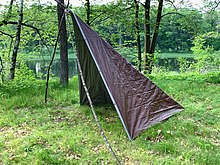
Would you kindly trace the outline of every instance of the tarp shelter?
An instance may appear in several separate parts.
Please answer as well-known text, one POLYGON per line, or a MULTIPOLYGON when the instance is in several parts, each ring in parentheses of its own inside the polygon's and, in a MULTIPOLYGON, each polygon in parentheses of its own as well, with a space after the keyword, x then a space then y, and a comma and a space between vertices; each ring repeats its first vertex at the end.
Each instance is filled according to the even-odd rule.
MULTIPOLYGON (((153 125, 166 119, 183 109, 181 106, 158 87, 150 80, 137 70, 116 51, 112 47, 111 45, 104 40, 75 14, 74 13, 73 21, 76 40, 76 47, 77 53, 87 88, 94 104, 100 104, 113 103, 130 140, 133 140, 141 131, 146 129, 153 125)), ((80 93, 80 104, 88 104, 87 97, 81 82, 79 83, 80 93)))

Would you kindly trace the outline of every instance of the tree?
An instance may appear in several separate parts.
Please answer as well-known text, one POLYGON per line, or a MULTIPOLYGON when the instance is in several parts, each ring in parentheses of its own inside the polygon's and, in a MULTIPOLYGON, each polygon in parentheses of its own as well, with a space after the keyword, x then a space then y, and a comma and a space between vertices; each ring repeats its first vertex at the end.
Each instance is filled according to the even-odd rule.
POLYGON ((21 30, 22 24, 21 26, 23 19, 23 0, 20 0, 20 5, 18 13, 19 12, 17 27, 16 38, 13 51, 11 64, 10 71, 10 77, 11 81, 13 78, 14 80, 15 74, 16 61, 19 47, 21 36, 21 30))
POLYGON ((141 57, 141 47, 140 34, 139 19, 139 4, 137 0, 134 0, 135 10, 135 23, 136 39, 137 46, 138 60, 138 70, 141 71, 142 58, 141 57))
POLYGON ((177 11, 172 7, 165 7, 163 11, 165 14, 162 15, 162 19, 160 27, 160 31, 158 35, 156 50, 156 51, 165 52, 190 52, 190 48, 194 45, 192 43, 195 35, 199 32, 201 32, 201 28, 200 28, 203 23, 202 14, 197 10, 196 9, 192 10, 188 8, 186 8, 178 9, 178 14, 177 11))
MULTIPOLYGON (((65 15, 63 7, 58 4, 57 4, 58 22, 58 28, 60 28, 60 35, 59 39, 60 43, 60 83, 65 86, 66 85, 68 84, 68 54, 67 37, 66 22, 65 15)), ((59 0, 60 3, 64 4, 64 0, 59 0)))
POLYGON ((204 4, 205 4, 205 8, 208 8, 208 13, 210 13, 219 9, 220 9, 220 0, 203 0, 204 4))
MULTIPOLYGON (((3 21, 0 22, 0 26, 2 26, 6 23, 7 23, 10 18, 11 18, 12 12, 13 2, 15 1, 11 0, 9 6, 8 11, 6 15, 6 16, 3 21)), ((3 74, 4 67, 2 58, 0 55, 0 67, 1 67, 0 69, 0 73, 2 81, 3 83, 4 79, 4 72, 3 74)), ((13 36, 10 34, 3 32, 5 31, 0 31, 0 34, 3 35, 9 36, 11 40, 10 42, 9 57, 10 55, 11 48, 13 41, 13 36)))
POLYGON ((90 7, 90 0, 86 0, 85 6, 86 10, 86 22, 89 26, 90 24, 90 16, 91 12, 90 7))
MULTIPOLYGON (((57 13, 57 10, 55 6, 47 5, 42 5, 38 3, 35 3, 27 6, 23 5, 23 10, 20 35, 19 47, 16 46, 17 40, 12 44, 13 38, 18 38, 17 31, 15 27, 18 25, 18 21, 14 21, 18 17, 18 13, 15 5, 12 5, 12 0, 9 6, 5 7, 5 10, 0 11, 0 20, 1 18, 0 25, 0 48, 1 46, 0 52, 4 69, 4 77, 8 76, 9 80, 11 76, 11 66, 6 65, 9 61, 12 65, 12 58, 14 65, 14 70, 16 70, 14 77, 22 70, 19 66, 21 60, 25 60, 30 57, 37 58, 40 56, 48 56, 52 53, 48 53, 49 48, 47 45, 53 46, 54 45, 57 28, 57 19, 54 19, 53 15, 57 13), (13 59, 15 51, 13 51, 13 58, 10 52, 11 52, 11 45, 15 45, 13 50, 17 50, 16 61, 14 57, 13 59), (19 48, 19 53, 23 55, 21 58, 17 58, 18 54, 18 48, 19 48), (5 56, 6 52, 8 52, 8 56, 5 56)), ((3 75, 0 76, 3 77, 3 75)))
POLYGON ((145 0, 144 8, 145 12, 145 35, 144 52, 144 56, 145 58, 144 63, 144 71, 150 73, 152 72, 153 63, 154 53, 156 45, 157 38, 158 36, 160 23, 162 16, 163 2, 165 1, 161 0, 158 0, 158 6, 156 19, 154 27, 154 30, 152 36, 152 40, 150 32, 151 34, 150 18, 151 0, 145 0))

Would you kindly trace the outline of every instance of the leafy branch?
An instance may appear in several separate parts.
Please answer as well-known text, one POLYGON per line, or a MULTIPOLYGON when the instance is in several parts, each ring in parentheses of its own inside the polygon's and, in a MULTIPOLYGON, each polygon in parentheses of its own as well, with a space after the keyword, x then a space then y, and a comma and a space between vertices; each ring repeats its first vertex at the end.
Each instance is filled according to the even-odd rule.
MULTIPOLYGON (((39 29, 36 27, 32 25, 27 24, 22 22, 21 25, 27 27, 31 28, 32 29, 37 32, 38 36, 39 34, 40 39, 42 42, 44 46, 46 46, 47 49, 50 54, 50 52, 49 47, 48 47, 41 34, 39 29)), ((0 27, 4 25, 12 24, 13 25, 17 25, 17 22, 15 21, 7 21, 3 20, 2 23, 4 24, 0 24, 0 27)))

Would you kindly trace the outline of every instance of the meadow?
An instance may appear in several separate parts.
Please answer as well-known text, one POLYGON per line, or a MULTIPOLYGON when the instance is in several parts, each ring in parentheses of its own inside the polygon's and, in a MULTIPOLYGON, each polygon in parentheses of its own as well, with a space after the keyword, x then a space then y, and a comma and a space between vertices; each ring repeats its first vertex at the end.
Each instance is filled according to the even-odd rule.
MULTIPOLYGON (((59 85, 58 80, 54 79, 50 80, 48 104, 44 104, 44 97, 45 83, 43 80, 24 81, 14 81, 0 85, 0 164, 116 164, 103 139, 97 127, 89 106, 79 106, 78 89, 78 82, 77 77, 73 77, 67 87, 63 87, 59 85)), ((138 137, 133 141, 129 141, 118 116, 115 110, 112 106, 96 106, 95 109, 102 127, 112 146, 122 164, 179 164, 186 165, 190 164, 203 165, 207 164, 212 165, 220 164, 220 104, 219 100, 220 96, 219 74, 197 76, 180 74, 176 75, 172 74, 157 74, 149 77, 168 94, 177 100, 185 109, 169 119, 146 130, 138 137)))

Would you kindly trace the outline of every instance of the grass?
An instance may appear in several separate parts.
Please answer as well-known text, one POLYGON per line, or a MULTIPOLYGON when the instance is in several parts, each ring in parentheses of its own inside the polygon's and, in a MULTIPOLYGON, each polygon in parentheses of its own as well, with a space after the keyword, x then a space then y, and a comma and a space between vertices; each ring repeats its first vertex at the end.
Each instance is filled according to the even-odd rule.
MULTIPOLYGON (((50 84, 48 105, 44 103, 44 81, 26 82, 13 82, 0 86, 0 164, 116 164, 107 148, 97 128, 89 107, 85 106, 79 106, 77 80, 75 76, 70 82, 68 87, 61 87, 56 80, 52 80, 50 84)), ((105 132, 116 153, 123 164, 181 164, 185 165, 192 164, 201 165, 205 164, 214 165, 220 164, 220 104, 219 100, 220 96, 220 84, 207 83, 204 79, 200 81, 192 79, 186 79, 175 76, 167 78, 156 76, 151 79, 186 108, 185 110, 166 121, 156 125, 145 131, 137 138, 131 142, 129 141, 118 116, 113 107, 109 106, 99 106, 95 107, 98 117, 105 132)))

